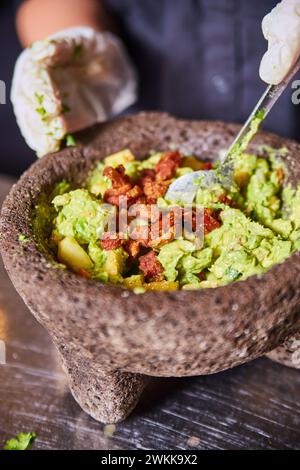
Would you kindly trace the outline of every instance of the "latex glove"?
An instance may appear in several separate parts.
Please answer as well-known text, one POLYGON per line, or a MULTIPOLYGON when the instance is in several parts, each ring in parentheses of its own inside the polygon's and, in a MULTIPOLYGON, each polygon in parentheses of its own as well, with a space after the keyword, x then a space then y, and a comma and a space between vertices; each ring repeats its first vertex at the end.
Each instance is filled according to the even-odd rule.
POLYGON ((105 120, 122 111, 136 101, 136 76, 120 40, 110 33, 101 33, 86 27, 78 27, 59 32, 45 40, 36 42, 29 48, 22 52, 16 63, 12 85, 11 98, 19 127, 28 145, 37 152, 39 157, 59 149, 63 140, 69 134, 105 120))
POLYGON ((262 28, 264 36, 268 41, 268 50, 263 57, 260 66, 260 75, 261 79, 269 84, 277 85, 285 78, 297 60, 300 54, 300 0, 283 0, 263 19, 262 28))

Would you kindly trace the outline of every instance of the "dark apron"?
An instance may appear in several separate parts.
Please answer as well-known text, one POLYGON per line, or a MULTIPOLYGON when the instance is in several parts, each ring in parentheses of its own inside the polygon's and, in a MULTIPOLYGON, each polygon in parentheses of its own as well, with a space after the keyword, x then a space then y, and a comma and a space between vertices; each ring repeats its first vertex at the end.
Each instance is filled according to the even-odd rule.
MULTIPOLYGON (((140 99, 137 108, 165 110, 179 117, 202 119, 218 119, 241 122, 246 119, 266 86, 259 78, 259 64, 267 45, 261 30, 261 20, 280 0, 105 0, 107 5, 119 18, 122 28, 122 35, 140 74, 140 99)), ((292 89, 289 88, 263 126, 279 134, 296 138, 300 138, 300 106, 293 105, 291 101, 292 89)))
POLYGON ((21 51, 21 47, 18 41, 15 30, 15 14, 18 6, 21 2, 9 0, 2 0, 0 4, 0 80, 4 81, 6 85, 6 104, 0 104, 0 173, 19 174, 25 170, 36 158, 34 152, 29 149, 20 133, 17 125, 15 119, 10 101, 10 89, 14 66, 16 60, 21 51))
MULTIPOLYGON (((133 110, 148 109, 164 110, 181 117, 201 119, 218 119, 241 122, 246 118, 264 89, 264 85, 258 77, 259 62, 266 47, 266 43, 261 32, 261 19, 276 4, 278 0, 104 0, 110 10, 121 22, 121 34, 136 65, 140 76, 140 98, 133 110)), ((17 4, 21 1, 2 0, 0 7, 0 79, 7 83, 7 105, 0 105, 0 173, 20 174, 35 158, 33 153, 26 145, 18 130, 9 101, 10 84, 15 61, 21 50, 14 29, 14 18, 17 4)), ((277 133, 295 138, 300 138, 300 106, 291 105, 291 89, 289 89, 274 110, 264 126, 277 133)))

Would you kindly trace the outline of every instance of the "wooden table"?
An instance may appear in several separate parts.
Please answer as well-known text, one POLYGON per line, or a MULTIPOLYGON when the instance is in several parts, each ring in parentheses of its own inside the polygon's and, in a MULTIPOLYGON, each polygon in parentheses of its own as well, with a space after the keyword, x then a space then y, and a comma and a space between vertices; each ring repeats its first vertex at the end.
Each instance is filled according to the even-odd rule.
MULTIPOLYGON (((85 414, 71 396, 55 350, 47 334, 30 313, 14 289, 1 263, 0 268, 0 339, 5 341, 7 349, 7 365, 0 365, 0 447, 9 438, 22 431, 26 432, 35 431, 38 436, 33 448, 40 449, 237 449, 300 449, 300 372, 276 364, 265 358, 220 374, 187 379, 155 379, 145 392, 137 408, 126 422, 117 425, 113 437, 106 437, 105 427, 85 414)), ((0 177, 0 204, 12 183, 9 178, 0 177)))

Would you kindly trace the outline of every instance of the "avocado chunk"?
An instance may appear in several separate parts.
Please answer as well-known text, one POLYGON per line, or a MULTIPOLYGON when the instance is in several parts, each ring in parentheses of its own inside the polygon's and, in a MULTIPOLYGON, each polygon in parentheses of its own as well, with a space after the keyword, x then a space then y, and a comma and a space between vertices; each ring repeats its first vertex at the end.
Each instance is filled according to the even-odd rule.
POLYGON ((57 256, 59 261, 67 266, 74 271, 78 272, 81 270, 89 270, 93 268, 93 263, 91 259, 85 251, 79 244, 74 237, 68 236, 58 242, 58 251, 57 256))
POLYGON ((103 270, 107 273, 109 278, 115 281, 120 278, 120 280, 125 272, 126 262, 128 255, 124 249, 120 247, 114 250, 107 251, 107 257, 103 267, 103 270))
POLYGON ((109 156, 104 159, 104 162, 106 166, 116 167, 120 165, 124 165, 135 160, 135 158, 133 154, 130 150, 131 149, 125 149, 109 156))

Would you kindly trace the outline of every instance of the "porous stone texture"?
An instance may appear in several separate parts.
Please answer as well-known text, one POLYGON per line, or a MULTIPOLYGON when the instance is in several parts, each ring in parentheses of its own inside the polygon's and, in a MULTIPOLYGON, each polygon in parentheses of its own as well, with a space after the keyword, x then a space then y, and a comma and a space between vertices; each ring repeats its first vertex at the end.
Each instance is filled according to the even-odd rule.
POLYGON ((300 369, 300 331, 297 334, 285 340, 283 344, 267 354, 267 357, 276 362, 280 363, 289 367, 300 369))
MULTIPOLYGON (((154 292, 138 295, 116 286, 106 285, 80 277, 55 265, 51 253, 41 248, 32 226, 34 208, 41 194, 48 195, 56 182, 66 178, 76 185, 84 182, 89 171, 104 157, 128 146, 142 160, 151 150, 168 150, 171 145, 186 153, 210 160, 217 158, 219 150, 226 148, 238 130, 238 126, 219 122, 196 122, 177 120, 162 113, 142 113, 138 115, 119 119, 77 135, 78 146, 47 156, 33 164, 12 189, 3 206, 0 225, 0 247, 6 267, 17 290, 40 323, 48 330, 61 354, 73 394, 83 409, 99 421, 114 422, 124 419, 135 405, 149 376, 187 376, 214 373, 251 360, 272 350, 300 330, 300 299, 299 295, 300 275, 299 253, 295 254, 282 264, 275 266, 262 277, 255 277, 223 287, 194 291, 154 292), (29 239, 27 243, 18 241, 20 233, 29 239)), ((300 179, 300 144, 266 133, 261 133, 253 140, 252 150, 262 143, 276 147, 286 146, 290 152, 285 159, 293 184, 300 179)))

